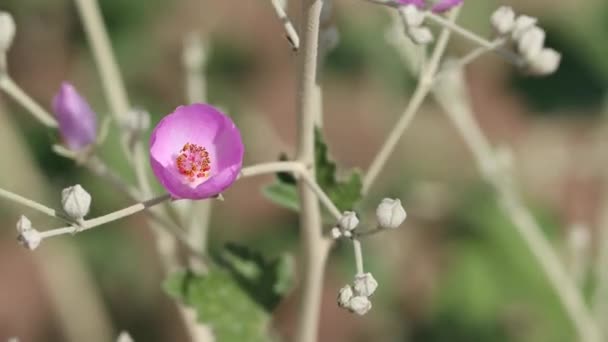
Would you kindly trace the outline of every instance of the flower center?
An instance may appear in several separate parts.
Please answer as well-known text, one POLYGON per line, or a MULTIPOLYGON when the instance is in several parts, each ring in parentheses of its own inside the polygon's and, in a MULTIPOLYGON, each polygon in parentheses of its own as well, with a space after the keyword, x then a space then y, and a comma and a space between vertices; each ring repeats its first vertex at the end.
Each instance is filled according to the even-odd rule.
POLYGON ((211 169, 210 162, 211 164, 209 154, 205 147, 190 143, 186 143, 180 151, 176 159, 176 166, 180 174, 184 175, 189 182, 194 182, 208 177, 211 169))

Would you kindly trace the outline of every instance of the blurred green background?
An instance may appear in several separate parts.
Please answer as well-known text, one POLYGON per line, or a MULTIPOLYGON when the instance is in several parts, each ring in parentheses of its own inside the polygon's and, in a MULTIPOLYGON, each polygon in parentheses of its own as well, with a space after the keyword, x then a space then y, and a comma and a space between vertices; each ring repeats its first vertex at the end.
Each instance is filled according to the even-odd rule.
MULTIPOLYGON (((576 341, 575 331, 536 262, 498 207, 491 190, 482 183, 468 152, 438 106, 428 100, 409 129, 373 191, 359 208, 364 221, 373 222, 375 207, 382 197, 401 197, 410 216, 402 229, 371 237, 364 242, 366 267, 380 283, 370 314, 360 318, 336 307, 337 290, 351 280, 355 268, 350 245, 340 242, 333 251, 326 274, 319 341, 576 341)), ((605 178, 597 164, 604 161, 594 154, 605 118, 608 83, 608 4, 605 0, 569 1, 512 1, 466 1, 460 21, 461 25, 490 37, 489 14, 500 5, 512 5, 517 12, 537 16, 547 32, 548 45, 563 52, 563 63, 557 74, 541 79, 527 77, 492 54, 484 57, 466 69, 476 116, 494 144, 508 144, 513 148, 519 186, 552 243, 569 265, 567 242, 572 224, 587 223, 592 239, 588 252, 589 269, 580 284, 588 298, 595 287, 596 236, 603 195, 600 190, 605 178)), ((196 30, 210 43, 208 70, 209 102, 222 107, 236 120, 247 148, 245 164, 276 160, 281 153, 293 154, 295 137, 295 59, 283 36, 282 27, 267 1, 133 0, 99 0, 133 104, 151 111, 153 124, 186 100, 181 56, 184 36, 196 30)), ((108 341, 125 329, 138 341, 183 341, 186 337, 171 301, 161 288, 163 278, 152 237, 141 214, 73 237, 49 240, 33 253, 16 245, 14 225, 20 213, 26 213, 38 228, 52 228, 60 223, 3 201, 0 211, 0 342, 17 335, 24 341, 72 341, 80 333, 92 333, 91 341, 108 341)), ((333 18, 342 40, 328 58, 323 76, 325 121, 324 132, 332 155, 342 168, 366 168, 407 102, 415 81, 384 37, 390 21, 385 9, 360 1, 339 0, 333 18)), ((11 76, 46 109, 63 79, 73 82, 101 116, 109 115, 98 76, 73 2, 61 0, 1 0, 0 9, 14 14, 18 34, 8 57, 11 76)), ((49 146, 59 140, 2 93, 0 97, 0 186, 58 208, 60 189, 79 182, 93 194, 92 217, 129 205, 130 201, 82 169, 52 153, 49 146)), ((272 181, 271 175, 236 183, 225 195, 226 201, 214 205, 210 249, 231 241, 251 246, 270 256, 298 252, 297 215, 276 206, 261 195, 261 188, 272 181)), ((273 330, 285 341, 294 335, 298 302, 294 289, 273 313, 273 330)), ((101 155, 129 179, 134 177, 122 159, 117 139, 109 139, 101 155)), ((451 55, 461 55, 473 47, 456 36, 448 48, 451 55)))

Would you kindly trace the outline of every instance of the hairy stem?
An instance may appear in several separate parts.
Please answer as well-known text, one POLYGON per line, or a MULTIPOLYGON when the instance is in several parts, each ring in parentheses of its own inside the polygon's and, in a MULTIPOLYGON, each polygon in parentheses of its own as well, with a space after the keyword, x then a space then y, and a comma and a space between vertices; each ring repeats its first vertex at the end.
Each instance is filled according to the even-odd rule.
MULTIPOLYGON (((439 64, 447 46, 451 32, 448 28, 444 28, 434 48, 432 55, 428 64, 424 67, 416 88, 405 110, 392 130, 376 155, 364 177, 362 190, 365 195, 374 183, 391 155, 395 149, 400 139, 407 128, 420 108, 424 100, 432 88, 434 76, 439 68, 439 64)), ((449 16, 449 22, 455 21, 458 15, 459 9, 455 9, 449 16)))
MULTIPOLYGON (((317 340, 325 262, 330 248, 330 242, 323 237, 321 227, 321 215, 319 203, 313 190, 304 182, 298 180, 298 192, 301 205, 300 223, 301 249, 303 264, 303 275, 298 322, 295 341, 300 342, 312 342, 317 340)), ((298 84, 296 108, 297 112, 298 130, 297 160, 304 164, 310 170, 314 170, 314 135, 317 107, 315 103, 314 93, 316 84, 317 68, 318 43, 320 16, 323 4, 323 0, 301 0, 301 10, 302 26, 300 31, 302 35, 302 44, 300 53, 298 57, 298 84)))
POLYGON ((596 324, 577 286, 568 275, 555 251, 530 212, 525 206, 518 193, 510 181, 510 175, 499 169, 492 146, 481 130, 474 118, 465 89, 464 82, 461 75, 447 80, 437 88, 435 94, 437 99, 471 151, 482 174, 494 188, 501 208, 510 220, 528 248, 539 264, 562 304, 567 314, 573 323, 582 341, 589 342, 597 342, 601 340, 600 333, 596 324))
POLYGON ((8 74, 0 71, 0 88, 28 111, 40 122, 44 125, 51 128, 57 128, 58 124, 54 117, 50 114, 28 95, 12 80, 8 74))

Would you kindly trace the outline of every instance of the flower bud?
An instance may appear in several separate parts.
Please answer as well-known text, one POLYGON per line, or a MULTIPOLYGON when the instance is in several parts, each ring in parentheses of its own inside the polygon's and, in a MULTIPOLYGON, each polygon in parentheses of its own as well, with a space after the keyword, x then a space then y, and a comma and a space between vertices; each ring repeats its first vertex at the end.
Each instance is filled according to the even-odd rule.
POLYGON ((432 33, 430 29, 426 27, 413 27, 409 28, 408 33, 409 37, 417 44, 422 45, 428 44, 432 42, 434 38, 432 33))
POLYGON ((501 6, 493 13, 490 20, 493 27, 498 34, 503 35, 507 34, 512 31, 515 26, 515 14, 512 8, 508 6, 501 6))
POLYGON ((359 220, 355 212, 349 211, 345 211, 342 216, 339 220, 337 225, 345 231, 349 231, 353 230, 358 226, 359 222, 359 220))
POLYGON ((31 222, 26 216, 22 215, 21 215, 16 225, 17 230, 19 233, 23 233, 24 231, 29 230, 32 228, 31 222))
POLYGON ((134 341, 128 332, 124 332, 124 331, 120 333, 116 340, 116 342, 134 342, 134 341))
POLYGON ((83 189, 81 185, 76 185, 62 190, 62 205, 65 212, 70 217, 78 220, 81 219, 88 214, 91 202, 91 195, 87 191, 83 189))
POLYGON ((351 299, 348 305, 348 308, 353 312, 359 315, 365 315, 372 307, 371 301, 367 297, 363 296, 356 296, 351 299))
POLYGON ((355 276, 354 285, 354 290, 358 295, 363 296, 369 297, 374 293, 378 286, 377 282, 374 278, 371 273, 367 273, 355 276))
POLYGON ((540 53, 544 46, 545 38, 546 35, 544 30, 538 27, 534 26, 528 30, 523 34, 521 38, 518 42, 518 49, 520 53, 525 59, 526 61, 530 61, 537 57, 540 53))
POLYGON ((35 229, 28 229, 23 231, 22 231, 19 235, 17 239, 22 245, 30 250, 33 250, 37 248, 40 244, 42 240, 42 237, 40 233, 35 229))
POLYGON ((423 22, 425 18, 425 14, 414 5, 407 5, 400 10, 402 14, 406 24, 409 27, 419 27, 423 22))
POLYGON ((97 130, 96 115, 86 101, 69 82, 63 82, 59 91, 53 100, 53 110, 56 116, 59 126, 60 133, 68 148, 75 151, 80 150, 94 143, 97 135, 97 130))
POLYGON ((341 237, 342 237, 342 233, 340 229, 337 227, 333 227, 330 232, 331 235, 333 239, 337 239, 341 237))
POLYGON ((512 33, 512 39, 518 41, 526 31, 530 29, 535 26, 538 20, 537 18, 531 17, 526 15, 522 15, 516 18, 512 33))
POLYGON ((558 68, 560 64, 561 60, 561 54, 553 49, 549 48, 544 48, 534 59, 529 62, 528 67, 528 72, 534 75, 542 76, 551 74, 555 72, 558 68))
POLYGON ((406 218, 406 213, 399 199, 384 198, 377 208, 376 213, 377 219, 380 227, 385 228, 392 228, 390 229, 398 228, 403 222, 406 218))
POLYGON ((13 41, 15 34, 16 30, 16 26, 13 17, 8 13, 0 10, 0 54, 6 53, 10 47, 13 41))
POLYGON ((339 306, 343 308, 349 308, 349 304, 353 296, 353 291, 351 285, 347 285, 345 286, 339 290, 339 292, 337 300, 339 306))

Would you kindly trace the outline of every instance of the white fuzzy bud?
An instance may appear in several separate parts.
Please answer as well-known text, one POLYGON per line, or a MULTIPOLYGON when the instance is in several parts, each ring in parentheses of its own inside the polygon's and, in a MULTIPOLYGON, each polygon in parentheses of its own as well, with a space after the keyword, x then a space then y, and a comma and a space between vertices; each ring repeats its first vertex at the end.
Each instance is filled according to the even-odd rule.
POLYGON ((371 273, 366 273, 364 274, 355 276, 354 283, 354 288, 355 292, 359 295, 368 297, 372 295, 376 290, 378 286, 378 282, 374 278, 371 273))
POLYGON ((128 332, 124 332, 124 331, 120 333, 116 340, 116 342, 134 342, 134 341, 128 332))
POLYGON ((561 60, 561 54, 553 49, 549 48, 545 48, 532 60, 528 63, 528 70, 531 74, 536 75, 542 76, 551 74, 555 72, 558 68, 560 64, 561 60))
POLYGON ((351 285, 347 285, 345 286, 339 290, 337 301, 339 306, 345 308, 349 308, 349 304, 354 295, 353 292, 351 285))
POLYGON ((350 231, 355 229, 358 225, 359 224, 359 220, 355 212, 349 211, 345 211, 342 216, 338 222, 338 226, 343 229, 342 230, 346 231, 350 231))
POLYGON ((535 59, 540 53, 544 47, 544 44, 546 35, 544 30, 536 26, 526 31, 518 42, 518 49, 521 55, 528 61, 535 59))
POLYGON ((22 215, 21 215, 16 225, 16 230, 17 228, 18 233, 23 233, 24 231, 32 229, 32 225, 31 222, 26 216, 22 215))
POLYGON ((337 227, 333 227, 330 232, 332 238, 334 239, 338 239, 338 238, 342 237, 342 233, 340 229, 337 227))
POLYGON ((518 41, 522 37, 525 32, 533 27, 537 24, 538 20, 537 18, 531 17, 526 15, 522 15, 516 18, 512 33, 512 40, 518 41))
POLYGON ((371 310, 372 306, 372 304, 368 297, 362 296, 356 296, 351 299, 348 305, 348 308, 353 312, 359 315, 364 315, 369 311, 371 310))
POLYGON ((406 219, 407 215, 399 199, 384 198, 377 208, 376 213, 377 219, 379 224, 381 228, 389 228, 391 229, 398 228, 403 222, 406 219))
POLYGON ((81 185, 76 185, 62 190, 62 205, 64 210, 66 214, 72 218, 77 219, 81 219, 88 214, 90 208, 91 202, 91 195, 87 191, 83 189, 81 185))
POLYGON ((5 52, 9 49, 12 44, 15 34, 16 30, 16 26, 13 17, 8 13, 0 10, 0 54, 5 52))
POLYGON ((426 27, 410 27, 407 32, 412 41, 417 44, 422 45, 428 44, 432 42, 434 38, 432 33, 430 29, 426 27))
POLYGON ((421 26, 424 21, 425 17, 424 12, 420 10, 414 5, 408 5, 400 9, 401 13, 406 25, 409 27, 417 27, 421 26))
POLYGON ((515 26, 515 14, 512 8, 508 6, 501 6, 493 13, 490 20, 491 24, 495 30, 498 34, 503 35, 507 34, 513 30, 515 26))
POLYGON ((42 240, 42 237, 40 233, 35 229, 27 229, 19 234, 18 239, 19 242, 25 247, 31 250, 33 250, 37 248, 40 244, 42 240))

